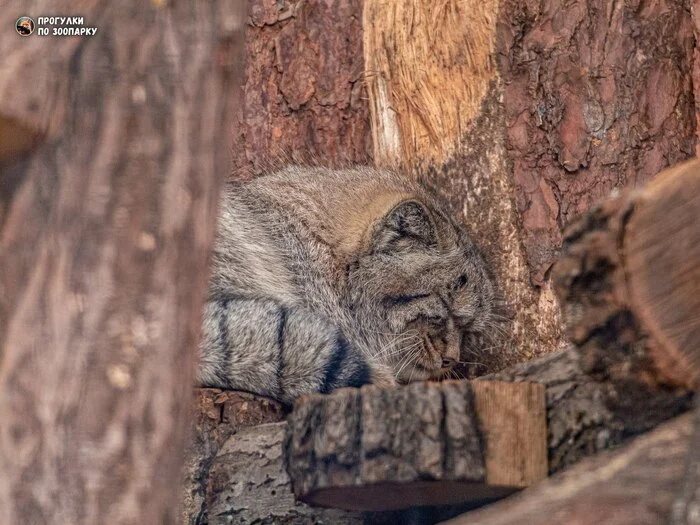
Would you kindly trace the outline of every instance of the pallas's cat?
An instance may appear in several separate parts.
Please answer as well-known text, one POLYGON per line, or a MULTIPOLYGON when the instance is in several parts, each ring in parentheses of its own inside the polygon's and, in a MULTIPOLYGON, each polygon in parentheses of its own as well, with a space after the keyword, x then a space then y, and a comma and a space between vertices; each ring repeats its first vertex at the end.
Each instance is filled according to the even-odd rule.
POLYGON ((444 206, 417 183, 397 173, 364 167, 339 170, 291 167, 245 184, 227 188, 222 197, 200 348, 199 385, 250 391, 290 403, 303 394, 371 383, 383 385, 446 377, 459 360, 478 353, 497 321, 494 313, 495 289, 485 262, 466 230, 449 215, 444 206))

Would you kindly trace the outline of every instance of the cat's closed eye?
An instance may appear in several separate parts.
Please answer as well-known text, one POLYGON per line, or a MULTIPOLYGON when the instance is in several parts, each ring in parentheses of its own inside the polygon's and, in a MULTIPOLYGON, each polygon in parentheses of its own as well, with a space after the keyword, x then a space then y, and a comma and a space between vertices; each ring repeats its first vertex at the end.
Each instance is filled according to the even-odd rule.
POLYGON ((420 300, 421 299, 426 298, 430 296, 430 294, 424 293, 417 293, 419 294, 407 295, 400 295, 387 297, 385 301, 388 306, 396 306, 403 305, 420 300))

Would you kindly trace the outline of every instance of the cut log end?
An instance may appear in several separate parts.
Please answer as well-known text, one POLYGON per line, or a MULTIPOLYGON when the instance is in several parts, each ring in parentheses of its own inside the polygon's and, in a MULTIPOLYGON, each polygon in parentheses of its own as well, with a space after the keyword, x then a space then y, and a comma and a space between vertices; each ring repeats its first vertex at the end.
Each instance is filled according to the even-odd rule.
POLYGON ((357 390, 351 389, 341 390, 329 396, 309 396, 298 401, 290 418, 284 447, 286 465, 296 498, 313 505, 365 511, 394 510, 413 506, 485 501, 505 496, 546 476, 547 472, 546 424, 544 386, 530 383, 446 381, 441 383, 419 383, 400 388, 382 389, 370 386, 357 390))
POLYGON ((690 389, 697 388, 700 377, 700 267, 700 231, 696 222, 700 214, 700 160, 695 159, 662 172, 651 184, 637 191, 627 191, 601 204, 570 226, 566 232, 562 258, 555 267, 553 275, 570 338, 579 347, 585 368, 594 373, 600 371, 611 377, 690 389))

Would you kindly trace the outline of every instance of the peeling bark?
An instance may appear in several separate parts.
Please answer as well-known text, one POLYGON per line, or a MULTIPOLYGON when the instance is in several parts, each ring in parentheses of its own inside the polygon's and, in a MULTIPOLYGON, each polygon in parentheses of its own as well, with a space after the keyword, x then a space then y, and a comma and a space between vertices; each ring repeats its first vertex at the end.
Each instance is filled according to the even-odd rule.
MULTIPOLYGON (((204 525, 208 523, 217 523, 216 519, 210 521, 207 497, 217 497, 215 493, 208 493, 210 469, 223 444, 233 436, 249 427, 282 421, 286 412, 280 404, 272 400, 246 393, 225 391, 217 389, 197 389, 192 413, 194 420, 190 441, 186 449, 181 518, 181 523, 191 525, 204 525)), ((245 474, 231 472, 230 482, 235 483, 237 479, 245 479, 245 474)))

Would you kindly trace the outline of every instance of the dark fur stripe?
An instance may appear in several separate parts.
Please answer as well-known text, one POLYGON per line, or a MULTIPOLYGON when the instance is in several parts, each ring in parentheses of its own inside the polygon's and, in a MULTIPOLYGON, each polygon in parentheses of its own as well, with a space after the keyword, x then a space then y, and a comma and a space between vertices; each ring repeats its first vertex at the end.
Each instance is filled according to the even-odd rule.
POLYGON ((324 376, 320 387, 319 392, 326 394, 333 390, 338 375, 344 365, 348 350, 348 343, 342 335, 337 336, 336 344, 331 356, 324 369, 324 376))
POLYGON ((350 376, 347 379, 347 386, 358 388, 366 384, 371 384, 371 371, 367 363, 363 358, 358 358, 360 359, 357 365, 350 376))
POLYGON ((279 311, 279 317, 277 333, 277 348, 278 352, 277 357, 277 364, 276 375, 278 383, 279 396, 283 396, 283 379, 285 362, 284 355, 284 341, 288 315, 287 308, 284 306, 280 306, 279 311))
POLYGON ((417 301, 421 299, 430 297, 432 294, 424 293, 421 293, 413 295, 408 295, 390 296, 385 299, 385 304, 390 307, 402 305, 417 301))

